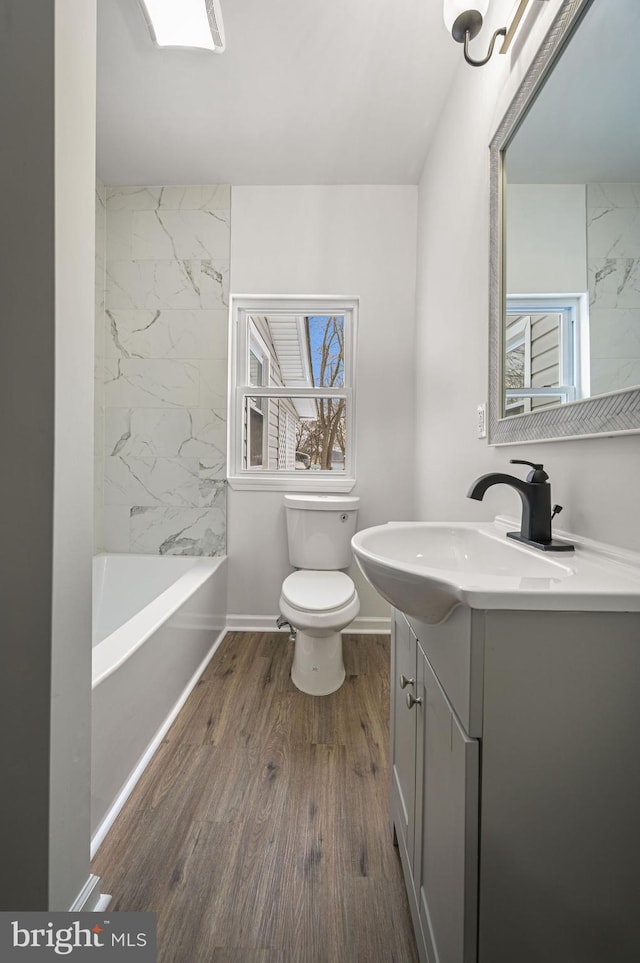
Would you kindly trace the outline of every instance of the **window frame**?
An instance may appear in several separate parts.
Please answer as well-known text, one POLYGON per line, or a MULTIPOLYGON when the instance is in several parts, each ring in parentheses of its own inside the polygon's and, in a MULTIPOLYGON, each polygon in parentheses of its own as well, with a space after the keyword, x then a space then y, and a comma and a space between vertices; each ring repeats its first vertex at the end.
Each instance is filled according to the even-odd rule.
MULTIPOLYGON (((589 367, 588 300, 584 294, 567 294, 563 295, 521 295, 507 296, 505 310, 505 327, 509 316, 554 313, 560 314, 559 357, 560 384, 543 388, 533 388, 529 385, 519 389, 502 388, 502 418, 516 418, 528 413, 526 403, 537 397, 562 398, 553 407, 580 399, 589 393, 589 367), (525 408, 525 412, 509 414, 509 408, 516 408, 516 399, 520 399, 525 408)), ((504 350, 504 365, 509 345, 505 343, 504 350)))
POLYGON ((228 461, 228 480, 231 488, 242 490, 300 491, 347 493, 352 490, 356 482, 355 400, 356 352, 359 297, 336 296, 231 295, 229 307, 229 366, 227 451, 228 461), (298 469, 284 470, 266 470, 257 466, 248 469, 243 466, 244 442, 244 405, 248 397, 269 399, 274 398, 345 398, 347 447, 344 471, 316 470, 305 472, 298 469), (344 315, 344 386, 340 388, 274 386, 271 382, 258 390, 249 384, 250 317, 276 315, 296 316, 344 315))

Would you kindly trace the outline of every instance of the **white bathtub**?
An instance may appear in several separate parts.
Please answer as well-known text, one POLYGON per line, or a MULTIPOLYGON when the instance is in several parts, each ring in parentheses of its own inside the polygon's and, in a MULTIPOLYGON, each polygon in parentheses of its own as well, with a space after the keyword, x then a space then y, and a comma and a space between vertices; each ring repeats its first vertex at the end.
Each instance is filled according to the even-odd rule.
POLYGON ((117 555, 99 555, 94 560, 93 605, 94 609, 92 727, 92 855, 97 849, 224 634, 226 611, 226 558, 217 558, 117 555))

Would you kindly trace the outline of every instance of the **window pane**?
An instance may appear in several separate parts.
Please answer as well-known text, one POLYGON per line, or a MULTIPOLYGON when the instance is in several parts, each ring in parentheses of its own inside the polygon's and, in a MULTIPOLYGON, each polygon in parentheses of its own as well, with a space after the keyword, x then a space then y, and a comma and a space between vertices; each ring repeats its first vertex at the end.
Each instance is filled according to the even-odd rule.
POLYGON ((263 359, 256 354, 253 350, 250 350, 249 357, 249 384, 256 386, 262 386, 265 384, 264 375, 264 364, 263 359))
POLYGON ((523 394, 522 396, 516 395, 511 395, 506 399, 505 410, 505 417, 526 413, 543 408, 551 407, 563 403, 567 398, 563 395, 531 395, 523 394))
MULTIPOLYGON (((560 335, 561 315, 557 313, 537 313, 532 315, 531 326, 531 386, 536 387, 548 387, 561 385, 560 358, 560 335)), ((557 399, 551 403, 558 403, 557 399)))
POLYGON ((247 422, 247 447, 249 463, 248 467, 255 468, 262 468, 264 459, 264 416, 262 411, 251 403, 252 399, 249 398, 247 408, 248 417, 247 422))
POLYGON ((311 387, 344 388, 345 384, 344 372, 345 352, 345 315, 310 315, 272 314, 263 316, 253 315, 249 318, 250 327, 263 346, 264 357, 251 346, 249 358, 249 384, 258 386, 268 382, 261 367, 267 368, 265 358, 269 360, 270 370, 269 383, 275 386, 288 388, 311 387))
POLYGON ((517 347, 509 350, 506 356, 505 373, 505 388, 510 389, 525 387, 525 345, 522 344, 517 347))
POLYGON ((316 387, 344 388, 344 316, 310 316, 306 318, 311 360, 313 382, 316 387))
POLYGON ((552 395, 548 396, 531 397, 531 411, 555 406, 563 403, 567 400, 565 395, 552 395))
POLYGON ((245 447, 244 467, 272 471, 324 471, 345 472, 348 440, 346 434, 346 399, 330 397, 316 398, 286 397, 247 399, 246 409, 248 413, 248 443, 245 447), (258 452, 258 431, 261 446, 258 452), (256 416, 260 417, 259 429, 256 416))

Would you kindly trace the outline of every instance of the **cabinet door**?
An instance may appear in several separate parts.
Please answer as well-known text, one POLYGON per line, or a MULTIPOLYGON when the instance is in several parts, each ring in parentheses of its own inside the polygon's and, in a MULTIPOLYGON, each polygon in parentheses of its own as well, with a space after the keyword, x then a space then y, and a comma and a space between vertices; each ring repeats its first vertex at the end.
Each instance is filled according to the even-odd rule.
POLYGON ((479 741, 470 738, 460 725, 428 661, 419 649, 418 662, 418 694, 423 703, 415 707, 422 724, 418 726, 417 767, 418 792, 414 868, 420 919, 431 963, 475 963, 477 955, 479 741))
POLYGON ((393 617, 393 627, 390 691, 391 695, 391 816, 400 846, 404 848, 410 869, 414 848, 415 775, 416 759, 416 713, 408 709, 406 703, 407 693, 416 694, 417 641, 403 615, 396 611, 393 617), (414 680, 407 685, 404 680, 414 680))

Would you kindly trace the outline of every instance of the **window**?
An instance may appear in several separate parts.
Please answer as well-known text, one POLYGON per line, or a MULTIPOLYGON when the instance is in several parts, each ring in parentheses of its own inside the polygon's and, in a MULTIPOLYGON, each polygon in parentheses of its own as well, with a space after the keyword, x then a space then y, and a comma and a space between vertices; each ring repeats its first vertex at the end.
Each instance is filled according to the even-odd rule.
POLYGON ((231 338, 229 450, 229 480, 232 487, 283 490, 350 491, 355 483, 354 418, 354 383, 357 300, 341 298, 267 298, 233 297, 231 304, 231 338))
MULTIPOLYGON (((266 406, 264 397, 247 396, 245 417, 246 433, 247 467, 252 470, 263 468, 268 454, 268 444, 265 429, 265 420, 266 406)), ((255 324, 250 320, 248 335, 248 382, 250 386, 260 387, 269 386, 269 350, 265 342, 260 335, 255 324)))
POLYGON ((505 329, 504 380, 504 416, 527 413, 575 400, 588 394, 588 337, 582 329, 587 324, 586 313, 581 297, 556 297, 537 296, 529 298, 507 298, 505 329))

